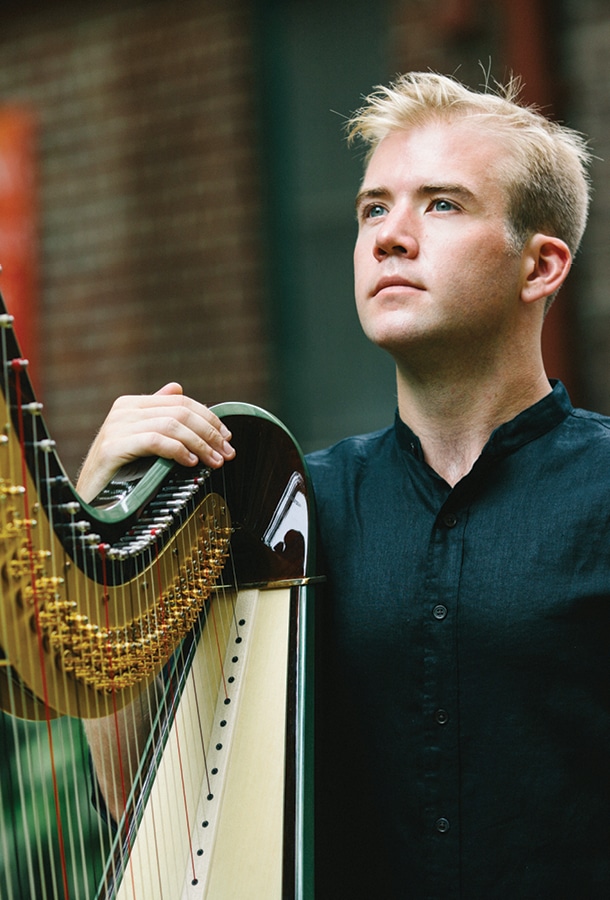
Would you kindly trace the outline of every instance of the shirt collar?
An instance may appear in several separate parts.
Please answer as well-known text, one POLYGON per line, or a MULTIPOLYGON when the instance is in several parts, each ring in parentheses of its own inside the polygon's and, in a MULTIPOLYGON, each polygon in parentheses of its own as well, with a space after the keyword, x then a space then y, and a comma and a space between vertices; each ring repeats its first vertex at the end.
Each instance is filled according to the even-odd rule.
MULTIPOLYGON (((513 419, 497 427, 492 433, 481 455, 495 458, 506 456, 525 444, 536 439, 551 430, 559 424, 569 415, 573 408, 566 389, 560 381, 551 380, 552 391, 535 404, 521 412, 513 419)), ((419 438, 399 416, 397 411, 395 417, 395 432, 400 448, 418 459, 423 460, 423 452, 419 438)))

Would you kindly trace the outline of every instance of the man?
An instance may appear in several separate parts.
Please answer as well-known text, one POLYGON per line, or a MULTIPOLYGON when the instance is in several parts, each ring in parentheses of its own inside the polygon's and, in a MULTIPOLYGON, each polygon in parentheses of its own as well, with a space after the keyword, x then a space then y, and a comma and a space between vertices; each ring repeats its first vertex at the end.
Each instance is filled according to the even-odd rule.
MULTIPOLYGON (((463 898, 473 900, 566 897, 607 898, 610 888, 610 693, 607 680, 610 639, 610 483, 610 420, 572 407, 563 387, 548 383, 539 344, 546 309, 566 278, 585 225, 588 205, 587 150, 580 136, 519 105, 510 87, 503 96, 476 93, 441 75, 413 73, 371 96, 351 121, 351 135, 365 140, 371 150, 357 202, 358 232, 354 256, 356 301, 363 330, 396 362, 398 410, 393 428, 348 440, 309 457, 317 508, 326 593, 317 611, 317 898, 463 898)), ((169 387, 151 398, 124 399, 101 432, 80 482, 87 493, 95 475, 105 482, 120 462, 145 452, 161 452, 184 461, 188 452, 217 466, 230 456, 230 438, 210 415, 169 387)))

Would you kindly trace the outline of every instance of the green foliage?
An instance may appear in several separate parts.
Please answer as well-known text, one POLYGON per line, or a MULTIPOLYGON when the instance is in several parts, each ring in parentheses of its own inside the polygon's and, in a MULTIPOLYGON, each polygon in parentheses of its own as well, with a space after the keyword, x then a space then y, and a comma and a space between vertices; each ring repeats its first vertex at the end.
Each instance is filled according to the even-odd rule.
POLYGON ((4 900, 86 900, 94 898, 109 844, 107 830, 91 806, 88 753, 80 722, 66 718, 40 723, 26 722, 0 712, 0 750, 2 757, 0 768, 0 897, 4 900))

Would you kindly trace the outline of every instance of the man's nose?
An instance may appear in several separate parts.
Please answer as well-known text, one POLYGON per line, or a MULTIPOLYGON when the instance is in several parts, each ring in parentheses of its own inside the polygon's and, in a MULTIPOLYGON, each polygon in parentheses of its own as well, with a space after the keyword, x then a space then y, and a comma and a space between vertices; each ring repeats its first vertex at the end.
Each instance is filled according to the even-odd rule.
POLYGON ((417 255, 419 248, 415 225, 410 214, 395 207, 387 213, 383 221, 376 230, 374 253, 377 259, 381 259, 389 255, 405 256, 411 258, 417 255))

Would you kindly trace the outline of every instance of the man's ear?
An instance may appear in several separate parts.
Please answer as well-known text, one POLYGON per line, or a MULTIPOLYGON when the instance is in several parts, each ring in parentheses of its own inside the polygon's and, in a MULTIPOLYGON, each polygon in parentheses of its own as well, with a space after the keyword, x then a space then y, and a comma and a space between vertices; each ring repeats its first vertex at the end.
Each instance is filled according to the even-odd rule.
POLYGON ((521 300, 530 303, 548 297, 558 291, 568 275, 572 261, 572 255, 566 243, 557 237, 536 233, 528 242, 523 253, 524 275, 521 293, 521 300))

